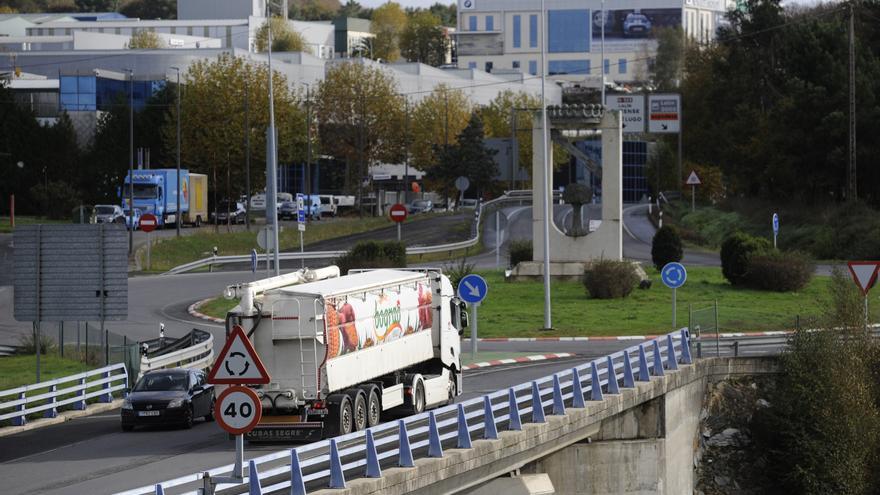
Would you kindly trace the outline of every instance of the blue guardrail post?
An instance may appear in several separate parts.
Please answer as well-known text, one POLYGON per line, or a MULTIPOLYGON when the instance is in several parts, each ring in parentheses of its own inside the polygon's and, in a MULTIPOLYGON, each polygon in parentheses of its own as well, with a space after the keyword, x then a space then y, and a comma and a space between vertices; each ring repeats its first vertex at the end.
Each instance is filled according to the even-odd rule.
POLYGON ((671 334, 667 334, 667 369, 672 370, 678 370, 677 359, 675 351, 673 338, 671 334))
POLYGON ((488 396, 484 396, 484 439, 498 439, 498 433, 491 401, 488 396))
MULTIPOLYGON (((55 418, 58 414, 57 407, 52 407, 44 412, 44 418, 55 418)), ((53 395, 50 399, 47 399, 47 403, 51 404, 55 404, 57 401, 57 396, 53 395)), ((57 392, 57 385, 52 385, 49 390, 53 393, 57 392)))
MULTIPOLYGON (((14 407, 17 412, 22 412, 21 416, 16 417, 12 418, 12 424, 15 426, 24 426, 27 422, 26 416, 23 412, 26 408, 26 403, 22 403, 14 407)), ((22 401, 26 399, 26 392, 20 392, 18 395, 18 400, 22 400, 22 401)))
POLYGON ((344 489, 346 486, 344 475, 336 441, 335 439, 330 439, 330 481, 328 487, 332 489, 344 489))
POLYGON ((155 487, 155 495, 164 495, 164 490, 161 484, 156 484, 155 487))
POLYGON ((249 495, 262 495, 262 490, 259 478, 259 473, 256 464, 254 460, 249 460, 249 471, 248 475, 249 495))
POLYGON ((399 447, 399 457, 398 466, 410 468, 414 466, 413 454, 411 449, 406 425, 404 420, 399 420, 398 425, 399 439, 398 443, 399 447))
POLYGON ((297 450, 292 448, 290 453, 291 457, 291 495, 306 495, 303 476, 297 450))
POLYGON ((540 392, 536 381, 532 381, 532 423, 543 423, 546 421, 540 392))
POLYGON ((374 440, 373 434, 371 429, 366 429, 366 447, 367 461, 365 473, 365 477, 370 478, 379 478, 382 476, 381 469, 374 440))
POLYGON ((595 361, 591 361, 591 401, 602 401, 603 397, 601 383, 599 377, 598 368, 595 361))
POLYGON ((584 408, 586 407, 581 380, 579 374, 577 367, 571 369, 572 379, 572 385, 573 395, 572 408, 584 408))
POLYGON ((639 344, 639 362, 638 381, 646 382, 651 380, 649 375, 647 360, 643 344, 639 344))
POLYGON ((656 338, 653 342, 653 372, 654 376, 663 376, 664 374, 661 353, 659 343, 656 338))
POLYGON ((624 366, 624 382, 623 384, 624 388, 635 388, 635 383, 630 356, 628 350, 623 350, 624 366))
POLYGON ((681 362, 684 364, 692 364, 692 357, 690 352, 689 343, 689 331, 686 329, 681 329, 681 339, 682 357, 681 362))
POLYGON ((619 388, 618 380, 615 369, 614 365, 613 360, 610 355, 607 357, 607 361, 606 366, 607 370, 608 382, 606 391, 609 394, 615 395, 620 393, 619 388))
POLYGON ((522 430, 522 426, 521 419, 518 407, 517 398, 514 390, 511 386, 508 391, 509 411, 509 418, 508 429, 512 431, 517 431, 522 430))
POLYGON ((458 404, 457 407, 458 418, 457 423, 457 448, 462 449, 468 449, 472 448, 472 444, 468 425, 464 408, 462 404, 458 404))
POLYGON ((562 395, 560 382, 559 379, 558 374, 553 374, 553 404, 552 415, 565 415, 565 407, 562 395))
MULTIPOLYGON (((108 403, 112 402, 112 394, 109 392, 100 395, 99 402, 104 403, 108 403)), ((101 374, 102 378, 107 379, 111 377, 111 371, 106 371, 101 374)), ((106 382, 102 384, 102 389, 110 389, 110 382, 106 382)))
MULTIPOLYGON (((86 378, 84 377, 79 380, 79 384, 82 388, 76 392, 76 396, 84 396, 85 390, 86 378)), ((73 404, 75 410, 86 410, 86 401, 83 399, 75 402, 73 404)))

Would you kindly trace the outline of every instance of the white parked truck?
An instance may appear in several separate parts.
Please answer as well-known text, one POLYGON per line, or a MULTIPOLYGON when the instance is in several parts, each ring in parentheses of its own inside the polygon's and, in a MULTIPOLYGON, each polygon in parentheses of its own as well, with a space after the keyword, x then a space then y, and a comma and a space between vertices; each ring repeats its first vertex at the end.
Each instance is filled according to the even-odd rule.
POLYGON ((363 429, 378 424, 386 415, 419 413, 428 408, 449 403, 461 392, 460 336, 467 323, 466 307, 456 296, 449 279, 438 270, 381 269, 355 272, 341 277, 337 266, 315 270, 306 270, 227 288, 227 295, 241 297, 241 303, 227 315, 227 328, 240 324, 248 335, 271 377, 271 382, 256 389, 262 400, 263 414, 259 425, 245 437, 250 441, 310 441, 363 429))

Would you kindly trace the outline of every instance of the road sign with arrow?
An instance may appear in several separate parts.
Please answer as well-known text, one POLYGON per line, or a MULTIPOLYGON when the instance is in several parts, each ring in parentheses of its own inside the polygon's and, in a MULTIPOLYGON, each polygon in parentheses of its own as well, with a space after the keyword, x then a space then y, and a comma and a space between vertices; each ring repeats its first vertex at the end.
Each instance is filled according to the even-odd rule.
POLYGON ((228 337, 226 343, 217 358, 206 381, 211 384, 266 384, 270 382, 270 377, 254 348, 241 326, 235 325, 228 337))
POLYGON ((681 104, 680 95, 676 94, 652 94, 648 96, 648 133, 676 133, 680 132, 681 118, 681 104))
POLYGON ((459 297, 466 302, 470 304, 478 304, 486 297, 488 290, 487 282, 480 276, 473 273, 462 278, 459 284, 458 289, 459 297))

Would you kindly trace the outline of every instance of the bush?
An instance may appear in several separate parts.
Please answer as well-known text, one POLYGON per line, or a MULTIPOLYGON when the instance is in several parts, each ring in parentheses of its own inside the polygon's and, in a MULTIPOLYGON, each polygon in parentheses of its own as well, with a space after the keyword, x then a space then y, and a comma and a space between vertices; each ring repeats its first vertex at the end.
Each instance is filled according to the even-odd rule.
POLYGON ((519 240, 517 241, 511 241, 509 245, 509 264, 512 268, 519 263, 525 261, 532 261, 533 257, 533 245, 531 240, 519 240))
POLYGON ((864 322, 863 295, 853 282, 848 272, 837 266, 833 266, 829 287, 832 304, 826 310, 826 314, 831 326, 836 326, 859 329, 863 328, 864 322))
MULTIPOLYGON (((37 341, 35 331, 20 335, 18 339, 19 341, 19 348, 18 352, 22 354, 36 354, 36 345, 37 341)), ((40 348, 40 355, 46 355, 52 353, 57 349, 55 340, 41 331, 39 340, 40 348)))
POLYGON ((44 184, 39 184, 31 188, 30 193, 38 210, 49 218, 55 220, 68 219, 72 209, 80 204, 78 196, 73 188, 69 184, 60 181, 44 184))
POLYGON ((444 267, 444 271, 450 280, 454 290, 457 290, 459 284, 462 278, 469 274, 473 273, 476 267, 475 263, 468 263, 466 258, 460 258, 456 263, 447 265, 444 267))
POLYGON ((726 239, 722 243, 720 256, 721 258, 723 276, 733 285, 743 285, 749 268, 749 262, 752 255, 757 252, 762 252, 769 251, 772 247, 768 239, 755 237, 740 232, 732 235, 726 239))
POLYGON ((349 270, 359 268, 387 268, 406 267, 406 253, 404 244, 396 241, 379 242, 375 241, 363 241, 358 243, 346 254, 336 260, 335 264, 339 266, 341 273, 346 274, 349 270))
POLYGON ((584 271, 583 283, 588 294, 591 298, 600 299, 622 298, 628 296, 640 281, 632 264, 628 261, 602 260, 592 262, 589 268, 584 271))
POLYGON ((683 254, 681 239, 677 231, 674 227, 668 225, 658 229, 653 238, 651 253, 654 266, 659 270, 668 263, 681 261, 683 254))
POLYGON ((766 251, 753 253, 750 258, 744 282, 747 287, 762 290, 768 290, 781 292, 796 291, 806 286, 812 278, 814 267, 812 259, 804 253, 794 251, 784 253, 773 249, 766 251))

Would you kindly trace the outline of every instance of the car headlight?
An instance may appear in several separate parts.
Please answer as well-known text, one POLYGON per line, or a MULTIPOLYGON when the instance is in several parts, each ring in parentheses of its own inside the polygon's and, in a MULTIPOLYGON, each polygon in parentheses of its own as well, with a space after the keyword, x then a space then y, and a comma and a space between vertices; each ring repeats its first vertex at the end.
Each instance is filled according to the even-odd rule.
POLYGON ((167 408, 171 409, 172 408, 178 408, 182 407, 184 403, 184 399, 182 398, 178 398, 180 399, 175 399, 171 401, 168 403, 167 408))
POLYGON ((122 409, 132 410, 133 408, 132 402, 130 398, 126 397, 123 402, 122 407, 122 409))

